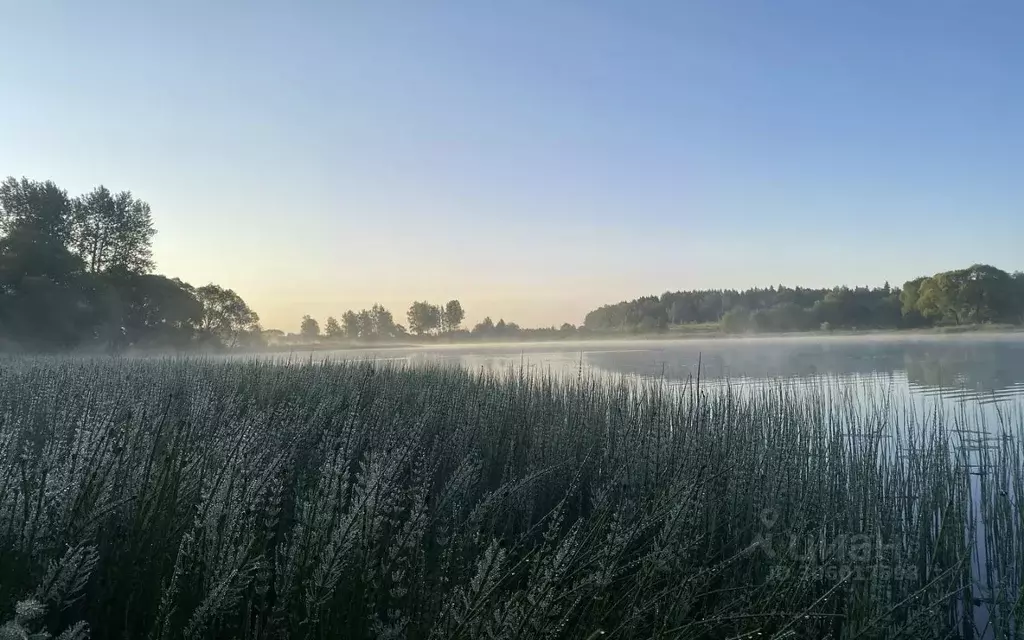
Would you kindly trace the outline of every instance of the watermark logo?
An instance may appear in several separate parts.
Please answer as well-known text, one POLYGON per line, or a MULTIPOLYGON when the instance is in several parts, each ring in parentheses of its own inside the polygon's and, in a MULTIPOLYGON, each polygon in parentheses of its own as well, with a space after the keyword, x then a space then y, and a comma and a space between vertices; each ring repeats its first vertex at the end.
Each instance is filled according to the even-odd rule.
POLYGON ((779 526, 779 513, 767 508, 760 515, 761 530, 755 539, 755 543, 770 561, 769 580, 799 578, 831 582, 849 581, 860 582, 874 581, 889 582, 894 580, 914 582, 919 578, 916 565, 899 561, 899 550, 881 537, 860 533, 855 534, 827 533, 823 531, 799 532, 786 530, 779 526))

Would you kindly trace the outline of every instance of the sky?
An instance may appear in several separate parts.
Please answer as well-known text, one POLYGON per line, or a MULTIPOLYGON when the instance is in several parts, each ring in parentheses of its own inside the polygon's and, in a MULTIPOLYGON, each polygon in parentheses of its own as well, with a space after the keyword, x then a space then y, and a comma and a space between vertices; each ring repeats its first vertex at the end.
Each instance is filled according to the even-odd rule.
POLYGON ((323 319, 382 302, 401 320, 412 300, 461 300, 470 325, 487 315, 533 326, 581 322, 587 311, 603 304, 682 289, 790 285, 879 285, 982 262, 1008 270, 1024 269, 1024 37, 1024 4, 1017 1, 861 0, 537 0, 409 2, 0 0, 0 174, 53 180, 76 196, 99 185, 132 192, 153 208, 157 271, 198 285, 214 282, 235 289, 261 315, 263 327, 295 331, 303 314, 323 319))

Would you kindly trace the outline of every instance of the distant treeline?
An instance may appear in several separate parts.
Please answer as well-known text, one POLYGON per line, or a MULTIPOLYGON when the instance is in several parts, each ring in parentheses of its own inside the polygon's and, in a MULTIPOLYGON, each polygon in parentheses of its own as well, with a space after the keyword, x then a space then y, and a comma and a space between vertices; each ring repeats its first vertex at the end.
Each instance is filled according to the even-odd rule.
POLYGON ((196 287, 177 279, 153 274, 152 239, 155 233, 149 205, 126 191, 114 193, 102 186, 75 198, 50 181, 42 182, 10 177, 0 183, 0 351, 116 351, 133 348, 228 348, 258 343, 261 336, 258 315, 233 291, 214 284, 196 287))
POLYGON ((343 313, 340 322, 333 316, 327 318, 322 329, 319 321, 308 315, 302 317, 299 334, 286 334, 279 330, 263 331, 268 342, 301 342, 343 340, 353 342, 383 342, 397 340, 417 341, 439 339, 447 341, 476 340, 530 340, 564 338, 578 335, 577 326, 567 323, 560 327, 534 328, 522 328, 518 324, 500 319, 495 323, 489 316, 469 329, 462 328, 465 312, 459 300, 451 300, 444 304, 434 304, 424 301, 413 302, 406 313, 407 327, 396 322, 392 312, 379 304, 360 311, 349 310, 343 313))
POLYGON ((844 329, 892 329, 950 325, 1024 322, 1024 272, 1011 274, 983 264, 908 281, 902 287, 817 289, 778 287, 742 291, 712 290, 667 293, 602 307, 587 314, 584 325, 525 329, 513 322, 486 318, 468 330, 462 326, 466 314, 458 299, 440 305, 418 300, 409 307, 404 327, 381 305, 326 318, 323 328, 312 316, 303 317, 299 335, 261 328, 257 315, 235 291, 212 283, 197 288, 179 279, 153 273, 152 240, 156 232, 149 205, 126 190, 116 194, 102 186, 75 198, 53 183, 9 177, 0 184, 0 351, 121 351, 133 349, 258 348, 275 341, 344 340, 362 342, 409 340, 541 340, 666 331, 673 326, 736 333, 844 329))
POLYGON ((944 272, 906 282, 901 288, 893 286, 819 289, 780 286, 744 290, 704 290, 671 292, 600 307, 587 314, 583 325, 588 331, 646 333, 665 331, 674 326, 712 324, 725 333, 778 332, 821 330, 897 329, 970 324, 1024 324, 1024 272, 1010 273, 988 265, 976 264, 967 268, 944 272))

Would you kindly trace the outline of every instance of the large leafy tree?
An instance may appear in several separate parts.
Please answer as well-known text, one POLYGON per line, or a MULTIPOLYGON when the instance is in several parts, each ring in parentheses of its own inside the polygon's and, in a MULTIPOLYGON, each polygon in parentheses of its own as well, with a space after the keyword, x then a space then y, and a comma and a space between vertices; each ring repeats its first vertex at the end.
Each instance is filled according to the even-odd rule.
POLYGON ((200 328, 204 335, 219 339, 225 346, 232 347, 237 345, 245 333, 258 330, 259 317, 236 292, 212 283, 194 290, 194 294, 203 306, 202 320, 200 328))
POLYGON ((335 317, 329 316, 326 320, 324 330, 325 335, 330 338, 340 337, 343 333, 342 328, 335 317))
POLYGON ((445 304, 442 314, 443 331, 450 332, 458 330, 465 317, 465 312, 461 304, 458 300, 451 300, 445 304))
POLYGON ((342 328, 345 336, 350 339, 356 339, 360 337, 360 320, 358 314, 351 310, 347 310, 342 316, 342 328))
POLYGON ((1015 303, 1012 276, 1008 273, 989 265, 975 264, 961 272, 961 295, 971 321, 977 323, 1013 321, 1015 303))
POLYGON ((300 327, 300 334, 303 338, 310 339, 317 339, 320 335, 320 327, 318 321, 306 314, 302 319, 300 327))
POLYGON ((116 288, 121 304, 121 324, 125 341, 128 345, 171 347, 184 347, 191 343, 199 326, 203 320, 204 309, 194 290, 183 282, 160 275, 130 274, 123 277, 116 288))
POLYGON ((372 327, 373 336, 377 338, 391 338, 397 335, 397 330, 392 313, 380 304, 374 304, 369 312, 370 320, 372 327))
POLYGON ((61 189, 51 181, 39 182, 23 178, 19 180, 9 177, 0 184, 0 232, 7 236, 18 232, 24 237, 29 235, 32 240, 48 247, 66 247, 73 234, 73 211, 72 202, 65 190, 61 189))
POLYGON ((65 283, 75 274, 81 272, 83 264, 68 251, 67 244, 72 232, 72 205, 67 193, 50 181, 40 182, 10 177, 0 183, 0 232, 2 236, 0 247, 0 267, 5 273, 8 283, 20 277, 46 277, 57 283, 65 283))
POLYGON ((491 335, 494 331, 495 326, 491 317, 487 316, 479 323, 473 327, 472 334, 484 337, 491 335))
POLYGON ((71 230, 71 203, 66 192, 51 182, 39 182, 11 177, 0 183, 0 344, 8 349, 47 350, 72 348, 92 335, 88 323, 94 318, 90 312, 89 285, 82 279, 82 262, 65 248, 71 230))
POLYGON ((147 203, 136 198, 128 190, 113 195, 105 186, 99 186, 91 192, 75 200, 71 247, 82 258, 90 272, 115 271, 133 273, 148 273, 153 269, 152 248, 152 239, 155 234, 150 207, 147 203))
POLYGON ((149 274, 153 267, 151 245, 154 232, 149 205, 126 191, 113 195, 104 186, 74 200, 51 181, 42 182, 11 177, 0 182, 0 343, 5 348, 48 350, 82 347, 119 348, 145 345, 183 347, 196 343, 196 335, 229 345, 251 342, 258 334, 258 317, 235 292, 213 285, 196 289, 178 280, 149 274))
POLYGON ((439 307, 424 301, 417 301, 412 304, 407 313, 407 319, 410 331, 418 335, 424 335, 440 328, 441 320, 441 311, 439 307))
POLYGON ((957 325, 963 324, 967 317, 967 310, 965 306, 962 288, 963 283, 961 277, 955 272, 944 272, 935 275, 921 283, 917 304, 919 309, 924 316, 934 321, 950 321, 957 325))

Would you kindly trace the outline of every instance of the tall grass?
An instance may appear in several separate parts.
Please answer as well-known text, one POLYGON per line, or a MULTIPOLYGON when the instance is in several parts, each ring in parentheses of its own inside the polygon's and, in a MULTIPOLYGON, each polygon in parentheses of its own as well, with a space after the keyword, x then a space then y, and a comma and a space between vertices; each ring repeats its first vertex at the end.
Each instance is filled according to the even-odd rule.
POLYGON ((1022 482, 1020 413, 986 426, 967 414, 925 413, 835 387, 801 391, 776 384, 746 392, 600 380, 586 375, 559 378, 520 370, 472 374, 457 368, 363 363, 280 364, 184 360, 9 360, 0 365, 0 619, 0 638, 224 638, 867 638, 1014 637, 1019 619, 1022 533, 1016 499, 1022 482))

